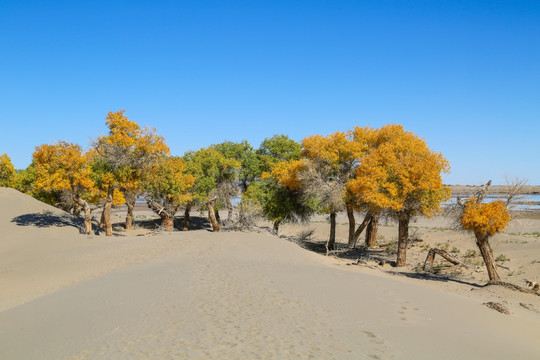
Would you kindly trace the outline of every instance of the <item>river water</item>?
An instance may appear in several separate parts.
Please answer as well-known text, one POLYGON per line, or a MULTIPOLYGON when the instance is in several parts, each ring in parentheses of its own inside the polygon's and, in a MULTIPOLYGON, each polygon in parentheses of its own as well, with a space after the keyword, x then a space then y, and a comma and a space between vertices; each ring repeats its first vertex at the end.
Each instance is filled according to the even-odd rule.
MULTIPOLYGON (((524 195, 518 195, 513 199, 511 204, 509 208, 512 210, 527 211, 540 211, 540 194, 526 194, 524 195)), ((484 197, 484 202, 490 202, 498 200, 506 201, 505 195, 499 194, 491 194, 484 197)), ((452 195, 452 199, 447 202, 443 204, 446 205, 455 204, 458 197, 459 197, 465 200, 468 197, 464 195, 452 195)))

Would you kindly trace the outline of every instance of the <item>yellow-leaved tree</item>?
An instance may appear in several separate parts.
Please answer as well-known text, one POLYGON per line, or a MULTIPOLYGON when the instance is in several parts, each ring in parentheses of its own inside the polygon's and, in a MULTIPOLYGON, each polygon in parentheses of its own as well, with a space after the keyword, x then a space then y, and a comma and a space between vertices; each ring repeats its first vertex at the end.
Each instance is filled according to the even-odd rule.
POLYGON ((349 244, 353 241, 355 230, 355 222, 353 210, 354 204, 351 197, 347 196, 346 188, 349 181, 354 175, 354 171, 362 156, 367 151, 366 144, 360 141, 352 141, 351 135, 340 131, 326 136, 317 135, 306 137, 302 141, 304 164, 302 170, 298 172, 298 182, 304 194, 308 197, 314 198, 319 204, 322 211, 330 214, 330 232, 327 247, 330 251, 335 247, 336 216, 337 212, 346 209, 349 220, 349 244))
POLYGON ((463 228, 474 233, 476 239, 476 243, 480 251, 487 269, 488 274, 490 281, 501 281, 496 269, 493 252, 489 243, 489 238, 500 231, 504 230, 511 218, 507 207, 508 203, 500 200, 487 203, 483 203, 483 195, 490 183, 484 187, 484 190, 480 192, 475 196, 468 199, 463 205, 463 211, 460 217, 460 222, 463 228))
POLYGON ((263 172, 259 186, 254 185, 250 190, 248 195, 255 199, 261 204, 264 216, 273 222, 273 230, 276 235, 279 231, 279 227, 283 222, 304 221, 316 210, 316 206, 314 202, 310 202, 303 196, 299 179, 299 173, 306 170, 306 162, 303 158, 299 160, 291 160, 274 163, 271 172, 263 172))
POLYGON ((116 112, 108 112, 106 119, 106 124, 109 130, 109 135, 98 137, 94 143, 95 154, 93 170, 100 181, 96 181, 101 189, 107 193, 103 209, 101 225, 105 227, 107 235, 112 235, 112 226, 110 218, 110 210, 115 198, 115 191, 120 190, 127 206, 126 229, 132 228, 133 211, 136 199, 141 192, 141 179, 145 172, 149 171, 157 162, 159 158, 169 154, 169 150, 163 138, 155 133, 154 129, 141 128, 136 122, 128 120, 124 109, 116 112))
MULTIPOLYGON (((345 191, 346 195, 347 211, 349 218, 349 236, 348 247, 351 248, 355 247, 358 239, 364 229, 366 230, 365 239, 365 247, 371 247, 375 245, 379 221, 382 213, 384 209, 375 204, 366 202, 360 193, 353 190, 351 186, 356 176, 356 167, 354 173, 347 183, 345 191), (365 212, 365 217, 361 223, 354 232, 354 217, 353 210, 365 212)), ((360 150, 356 165, 359 166, 363 160, 372 150, 376 148, 376 142, 378 130, 368 127, 359 127, 357 126, 348 132, 350 140, 355 143, 360 150)))
POLYGON ((406 253, 408 238, 408 227, 411 217, 419 213, 430 216, 440 210, 440 203, 450 198, 450 189, 442 183, 441 173, 449 173, 449 165, 442 155, 431 150, 423 140, 411 132, 405 131, 401 125, 384 125, 376 131, 375 136, 372 140, 371 149, 356 169, 356 175, 349 185, 350 191, 361 197, 362 201, 376 208, 385 209, 395 214, 399 221, 398 240, 397 266, 404 266, 406 262, 406 253))
POLYGON ((90 235, 92 230, 91 223, 91 209, 87 200, 94 188, 94 182, 91 175, 91 165, 87 156, 79 145, 66 142, 60 141, 53 145, 44 145, 38 146, 33 154, 33 159, 35 166, 36 180, 34 186, 37 191, 41 190, 46 191, 65 191, 69 196, 69 201, 78 205, 84 211, 85 233, 90 235))
POLYGON ((194 183, 195 179, 192 175, 187 173, 184 161, 179 157, 162 156, 158 161, 151 171, 145 172, 143 179, 143 183, 147 196, 147 201, 148 205, 161 219, 161 225, 168 231, 172 231, 174 227, 174 217, 180 208, 191 200, 192 196, 189 191, 194 183))
POLYGON ((11 161, 11 158, 5 153, 0 156, 0 187, 13 187, 15 179, 16 173, 15 169, 11 161))
POLYGON ((116 206, 124 204, 126 201, 123 194, 116 186, 116 179, 113 173, 111 173, 108 165, 101 156, 99 156, 94 148, 90 148, 86 154, 87 158, 91 165, 91 176, 94 183, 94 188, 89 192, 87 196, 89 203, 104 207, 100 222, 100 226, 102 229, 106 229, 106 235, 112 235, 112 225, 110 221, 110 216, 105 216, 112 206, 116 206))

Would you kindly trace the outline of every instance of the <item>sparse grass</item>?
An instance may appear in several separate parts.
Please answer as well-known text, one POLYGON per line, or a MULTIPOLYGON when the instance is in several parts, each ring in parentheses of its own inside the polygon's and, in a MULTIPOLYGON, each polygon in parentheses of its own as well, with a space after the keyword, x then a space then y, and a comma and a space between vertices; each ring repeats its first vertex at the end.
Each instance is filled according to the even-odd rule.
POLYGON ((506 256, 507 255, 501 254, 494 260, 502 262, 509 261, 511 260, 506 256))
POLYGON ((512 244, 527 244, 530 242, 527 240, 504 240, 503 243, 512 244))
POLYGON ((463 271, 459 269, 455 269, 449 273, 448 276, 452 278, 458 277, 459 276, 463 274, 463 271))
POLYGON ((430 231, 441 232, 453 230, 452 228, 444 227, 430 227, 428 228, 430 231))
POLYGON ((396 252, 397 250, 398 245, 397 241, 393 241, 386 245, 385 250, 386 252, 391 253, 396 252))
POLYGON ((450 246, 450 243, 436 243, 435 245, 436 247, 444 250, 448 250, 450 246))
POLYGON ((478 251, 474 250, 467 250, 464 256, 466 258, 473 258, 478 256, 481 254, 478 251))
POLYGON ((424 229, 428 231, 435 232, 453 231, 454 229, 450 227, 440 227, 422 226, 412 225, 408 227, 410 228, 408 229, 424 229))
POLYGON ((460 253, 460 249, 454 246, 453 246, 451 250, 451 252, 456 254, 459 253, 460 253))
POLYGON ((540 237, 540 232, 523 233, 519 232, 520 233, 512 232, 511 233, 507 233, 508 235, 519 236, 525 236, 536 237, 540 237))
POLYGON ((479 258, 480 254, 479 251, 473 250, 467 250, 465 254, 464 253, 464 258, 463 262, 468 265, 477 266, 482 266, 483 264, 483 260, 479 258))

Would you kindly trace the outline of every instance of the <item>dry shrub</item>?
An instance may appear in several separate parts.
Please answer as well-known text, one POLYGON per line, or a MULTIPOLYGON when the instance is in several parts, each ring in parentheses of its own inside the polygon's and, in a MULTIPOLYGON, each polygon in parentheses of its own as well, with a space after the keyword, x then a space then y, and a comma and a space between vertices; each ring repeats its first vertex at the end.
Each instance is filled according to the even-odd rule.
POLYGON ((306 229, 308 230, 303 230, 299 232, 297 236, 298 240, 298 241, 303 242, 311 240, 311 238, 313 235, 315 231, 314 229, 306 229))
POLYGON ((262 218, 262 208, 257 202, 249 200, 242 200, 242 201, 237 208, 238 210, 231 220, 227 226, 228 229, 239 231, 251 230, 257 225, 257 221, 262 218))

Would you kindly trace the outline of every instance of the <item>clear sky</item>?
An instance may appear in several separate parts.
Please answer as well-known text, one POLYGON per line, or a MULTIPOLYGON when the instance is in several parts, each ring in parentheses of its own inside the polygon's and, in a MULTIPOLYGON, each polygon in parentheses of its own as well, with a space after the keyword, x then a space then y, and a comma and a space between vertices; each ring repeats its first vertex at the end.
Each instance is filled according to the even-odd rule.
POLYGON ((377 126, 397 122, 425 139, 431 148, 444 154, 451 164, 452 173, 443 177, 447 184, 478 184, 493 178, 494 183, 503 183, 505 174, 527 178, 530 184, 540 184, 540 1, 314 1, 202 1, 46 1, 0 0, 0 153, 7 152, 17 168, 26 168, 36 145, 64 140, 88 146, 91 139, 106 132, 104 119, 108 111, 124 109, 131 120, 158 129, 176 155, 226 140, 239 141, 246 138, 255 148, 265 138, 281 132, 298 141, 310 134, 325 134, 358 126, 377 126))

